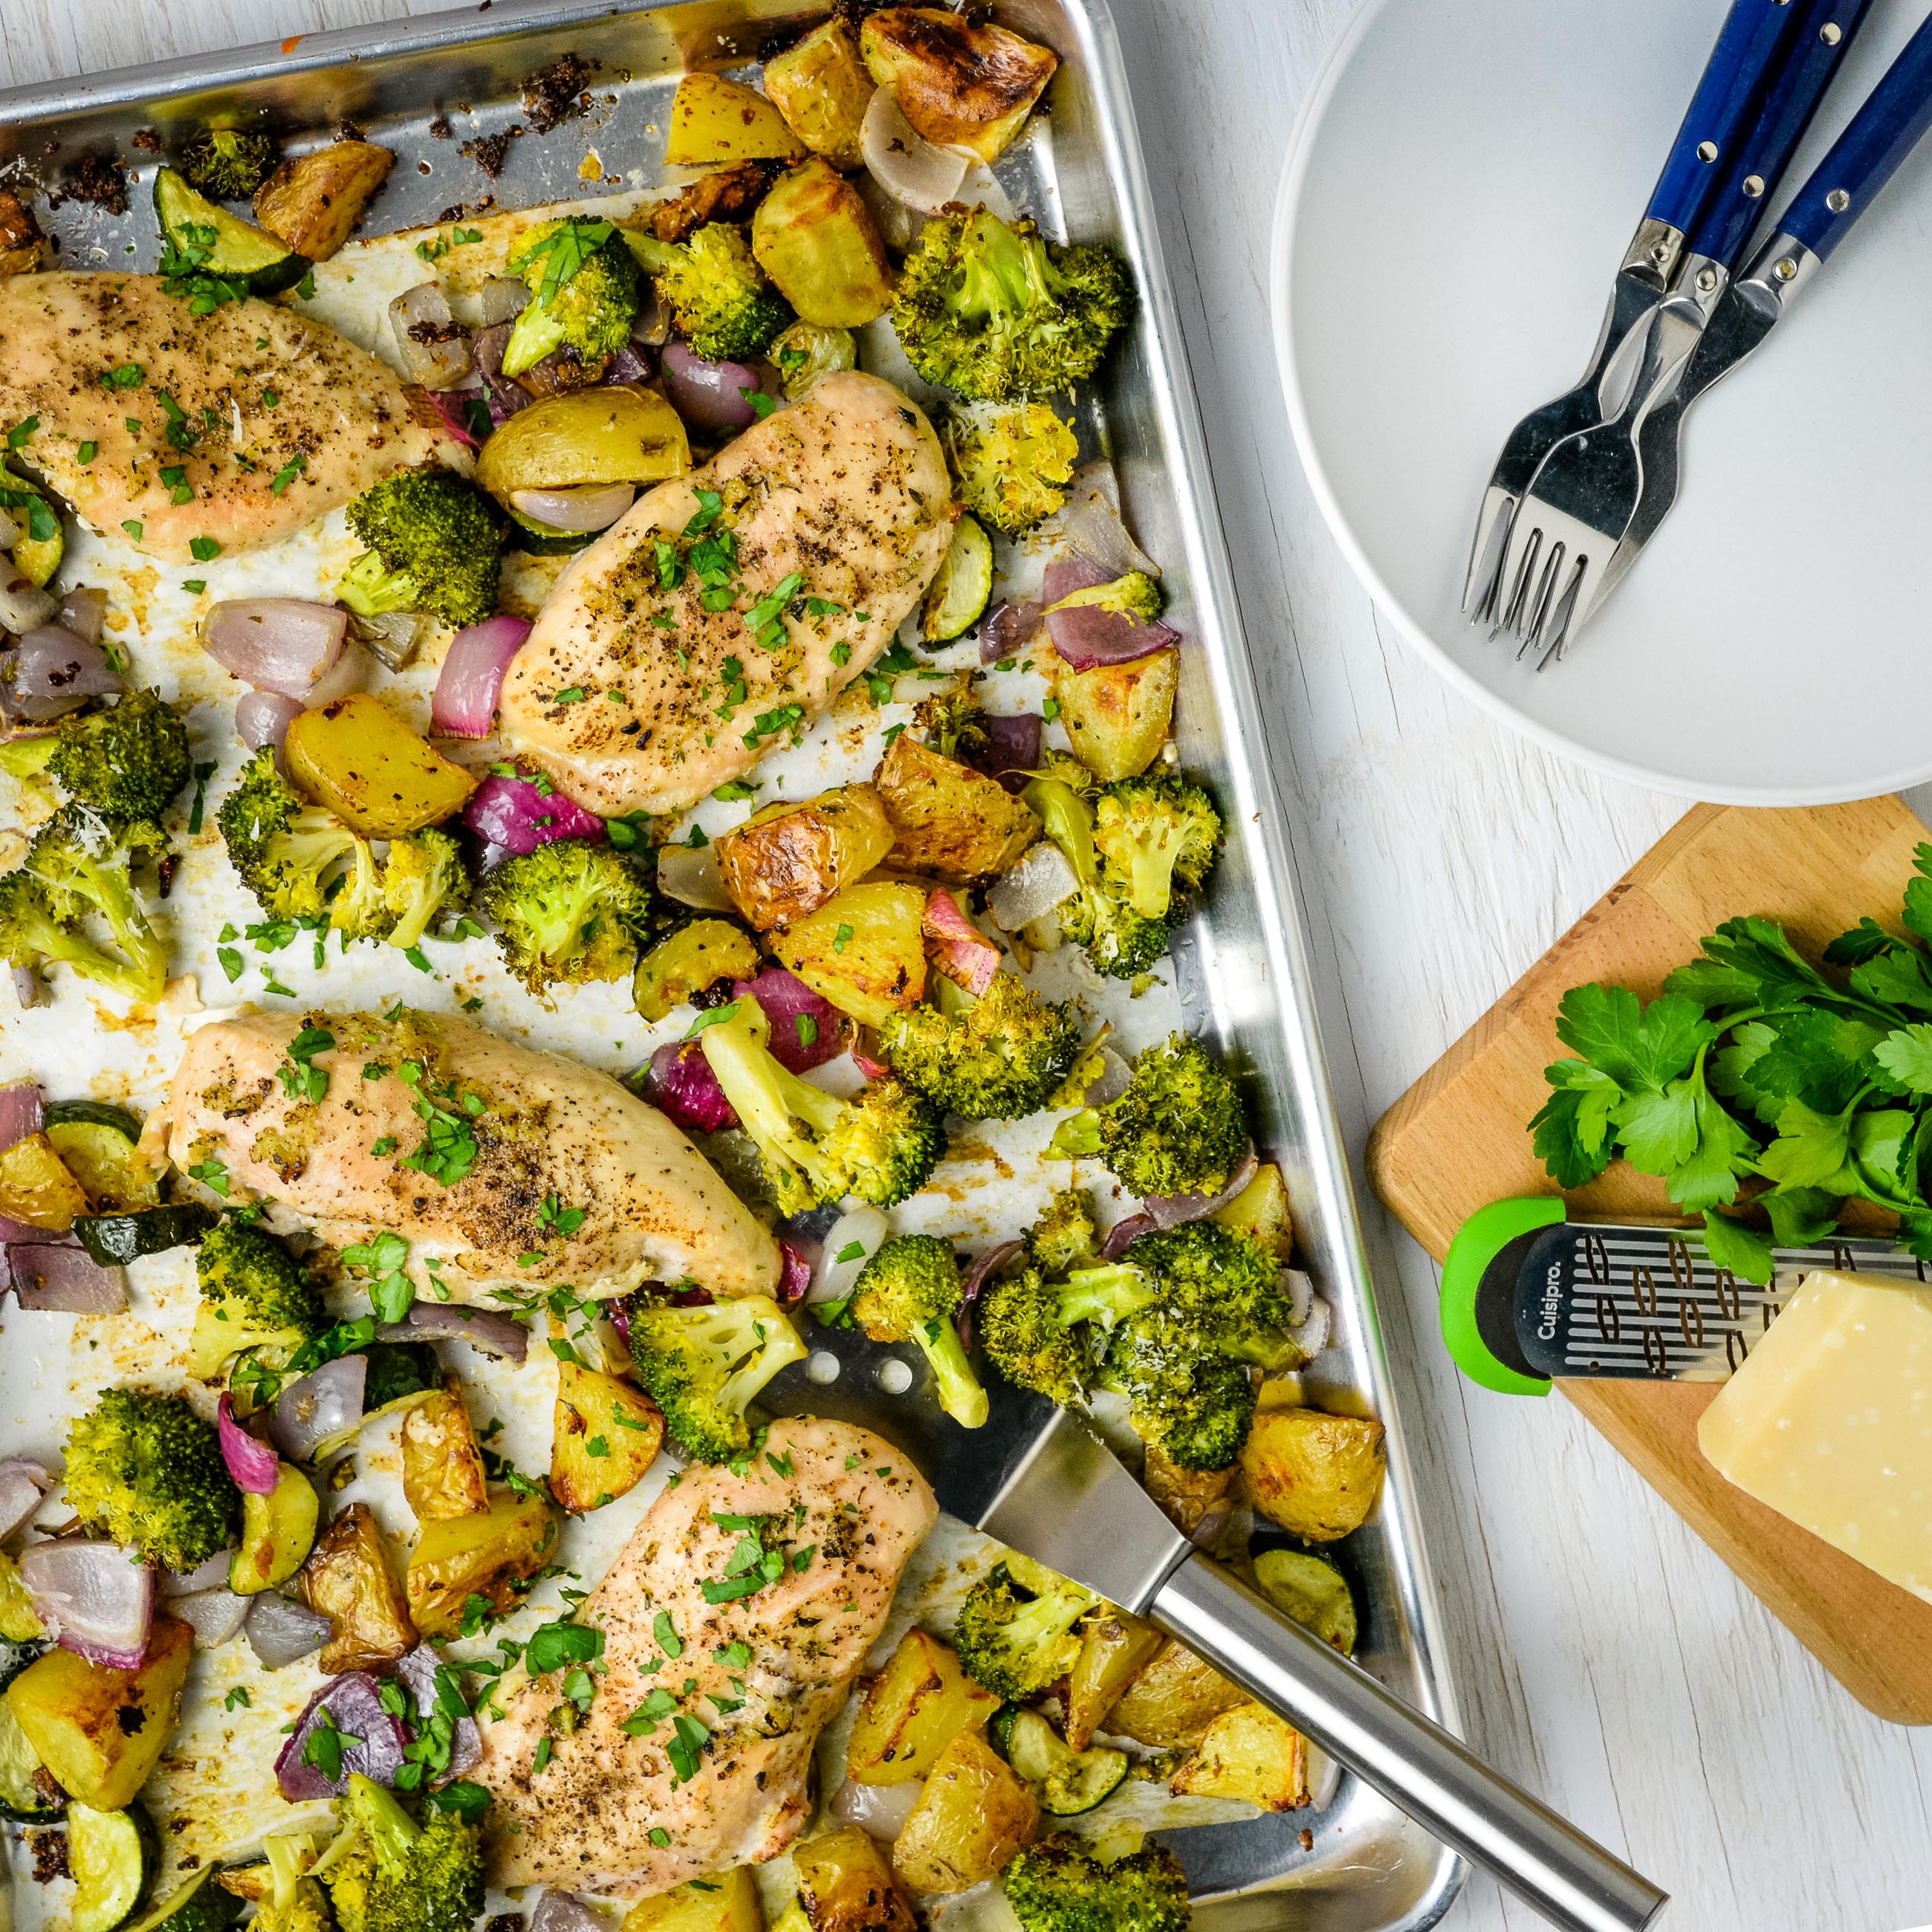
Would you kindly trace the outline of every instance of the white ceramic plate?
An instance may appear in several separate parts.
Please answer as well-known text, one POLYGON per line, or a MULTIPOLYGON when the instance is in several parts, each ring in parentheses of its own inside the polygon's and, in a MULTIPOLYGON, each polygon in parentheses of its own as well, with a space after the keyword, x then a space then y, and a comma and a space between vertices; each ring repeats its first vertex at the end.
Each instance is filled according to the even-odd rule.
MULTIPOLYGON (((1459 688, 1539 741, 1624 778, 1715 802, 1788 806, 1866 797, 1932 779, 1932 141, 1912 155, 1756 358, 1701 400, 1687 422, 1683 494, 1642 560, 1562 662, 1541 675, 1462 620, 1459 602, 1477 500, 1510 424, 1576 380, 1594 341, 1607 289, 1726 10, 1724 0, 1368 0, 1313 89, 1291 148, 1277 217, 1273 275, 1278 349, 1292 420, 1314 489, 1353 568, 1411 642, 1459 688)), ((1924 4, 1875 8, 1776 202, 1779 210, 1926 12, 1924 4)))

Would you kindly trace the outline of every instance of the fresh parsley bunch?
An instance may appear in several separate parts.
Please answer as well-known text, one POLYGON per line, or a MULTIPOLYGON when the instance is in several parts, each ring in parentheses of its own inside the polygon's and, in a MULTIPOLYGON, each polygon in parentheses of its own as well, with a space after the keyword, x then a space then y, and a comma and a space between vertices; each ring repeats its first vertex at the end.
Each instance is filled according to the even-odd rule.
POLYGON ((1932 944, 1932 844, 1920 844, 1903 904, 1904 938, 1867 917, 1825 949, 1825 970, 1802 958, 1779 925, 1758 917, 1731 920, 1702 941, 1702 957, 1670 974, 1662 996, 1646 1005, 1628 989, 1594 984, 1571 988, 1558 1008, 1558 1036, 1577 1054, 1546 1069, 1551 1095, 1531 1122, 1535 1150, 1560 1187, 1581 1187, 1620 1156, 1640 1172, 1663 1178, 1674 1203, 1703 1217, 1711 1258, 1750 1281, 1768 1284, 1773 1272, 1771 1244, 1756 1230, 1717 1210, 1742 1202, 1764 1211, 1778 1246, 1816 1243, 1834 1229, 1846 1198, 1862 1198, 1898 1216, 1900 1239, 1918 1258, 1932 1261, 1932 977, 1922 945, 1932 944))

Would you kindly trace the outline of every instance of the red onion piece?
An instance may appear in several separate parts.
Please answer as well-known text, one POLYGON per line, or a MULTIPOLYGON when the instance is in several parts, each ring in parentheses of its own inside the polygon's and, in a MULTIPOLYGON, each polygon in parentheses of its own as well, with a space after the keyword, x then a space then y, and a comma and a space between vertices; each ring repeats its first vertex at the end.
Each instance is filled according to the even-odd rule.
POLYGON ((529 1932, 608 1932, 608 1922, 603 1916, 572 1894, 557 1889, 547 1889, 542 1894, 530 1917, 529 1932))
POLYGON ((20 574, 9 556, 0 561, 0 626, 20 638, 56 620, 59 601, 20 574))
POLYGON ((249 1615, 250 1600, 223 1587, 176 1598, 170 1604, 170 1612, 190 1625, 198 1646, 211 1649, 230 1641, 240 1633, 249 1615))
POLYGON ((44 1124, 42 1093, 37 1083, 22 1081, 0 1088, 0 1150, 10 1146, 21 1139, 41 1131, 44 1124))
POLYGON ((936 147, 917 134, 900 110, 892 88, 882 86, 874 93, 861 125, 861 152, 867 170, 886 192, 904 205, 930 216, 957 197, 970 163, 968 156, 954 148, 936 147))
MULTIPOLYGON (((480 321, 486 329, 512 323, 530 302, 532 292, 523 281, 515 278, 492 277, 486 278, 478 289, 476 302, 480 321)), ((495 366, 500 368, 501 348, 496 352, 495 366)))
POLYGON ((770 1051, 792 1072, 803 1073, 836 1058, 844 1048, 844 1017, 819 994, 785 968, 767 965, 752 980, 734 982, 734 998, 755 997, 770 1024, 770 1051), (802 1029, 797 1023, 802 1016, 812 1023, 802 1029))
POLYGON ((238 736, 251 752, 270 745, 280 754, 291 724, 305 708, 299 700, 280 692, 251 691, 237 700, 233 718, 238 736))
POLYGON ((230 1574, 233 1550, 219 1551, 191 1570, 183 1572, 161 1569, 157 1574, 157 1587, 158 1596, 164 1600, 203 1593, 226 1585, 230 1574))
POLYGON ((406 1322, 385 1325, 378 1330, 379 1339, 387 1340, 464 1340, 485 1354, 519 1363, 526 1360, 530 1334, 525 1324, 502 1311, 471 1309, 420 1298, 412 1304, 406 1322))
POLYGON ((62 1538, 31 1544, 20 1556, 20 1570, 39 1616, 61 1646, 108 1668, 130 1670, 138 1668, 146 1653, 154 1611, 155 1575, 132 1552, 110 1542, 82 1538, 62 1538))
POLYGON ((57 625, 45 624, 27 631, 0 670, 0 692, 9 716, 34 722, 46 722, 76 710, 89 698, 119 693, 124 687, 98 644, 87 644, 57 625))
POLYGON ((985 748, 973 761, 976 768, 1016 793, 1023 790, 1030 774, 1040 767, 1044 718, 1037 712, 983 716, 980 721, 985 736, 985 748))
POLYGON ((924 1780, 914 1779, 890 1786, 864 1784, 848 1778, 840 1786, 830 1800, 830 1810, 844 1823, 858 1826, 868 1836, 882 1842, 896 1839, 924 1790, 924 1780))
MULTIPOLYGON (((45 1004, 51 999, 51 992, 37 970, 31 966, 15 966, 10 969, 16 1004, 24 1010, 45 1004)), ((12 1225, 0 1216, 0 1232, 12 1225)))
POLYGON ((633 484, 621 483, 553 490, 524 489, 512 492, 510 507, 527 520, 554 530, 575 532, 604 530, 619 520, 634 502, 636 492, 633 484))
POLYGON ((850 1050, 854 1064, 868 1081, 890 1077, 891 1072, 890 1066, 876 1056, 868 1053, 860 1045, 854 1044, 850 1050))
POLYGON ((1207 1217, 1233 1199, 1253 1178, 1259 1162, 1251 1142, 1224 1187, 1213 1195, 1190 1194, 1148 1198, 1142 1208, 1157 1228, 1168 1228, 1207 1217))
POLYGON ((34 1459, 22 1456, 0 1460, 0 1540, 4 1540, 34 1515, 46 1490, 52 1486, 55 1478, 46 1468, 34 1459))
POLYGON ((1306 1359, 1312 1359, 1328 1346, 1332 1330, 1333 1312, 1330 1304, 1318 1296, 1312 1300, 1307 1318, 1289 1330, 1291 1338, 1306 1359))
POLYGON ((656 882, 658 890, 667 896, 698 910, 735 914, 736 906, 726 889, 714 846, 709 844, 700 848, 676 844, 658 848, 656 855, 656 882))
POLYGON ((788 1240, 779 1239, 782 1262, 781 1272, 776 1298, 782 1306, 790 1307, 802 1300, 812 1285, 813 1264, 801 1247, 788 1240))
POLYGON ((999 968, 1000 952, 967 918, 948 891, 936 887, 929 895, 922 920, 922 928, 927 938, 934 942, 934 962, 939 969, 976 998, 986 992, 999 968))
POLYGON ((607 836, 603 820, 553 787, 547 791, 532 779, 493 774, 484 779, 464 809, 464 822, 480 838, 515 855, 526 854, 548 843, 567 838, 601 843, 607 836))
POLYGON ((654 368, 646 345, 634 339, 618 351, 605 372, 604 382, 608 384, 647 382, 654 368))
POLYGON ((124 1269, 98 1264, 78 1245, 58 1238, 47 1239, 42 1232, 43 1238, 31 1241, 8 1241, 5 1249, 7 1265, 18 1306, 26 1310, 90 1315, 118 1312, 128 1306, 124 1269))
POLYGON ((472 338, 472 352, 476 368, 485 384, 493 427, 499 428, 512 415, 529 406, 536 398, 516 382, 501 374, 502 358, 512 326, 508 320, 484 328, 472 338))
POLYGON ((1314 1302, 1312 1280, 1303 1270, 1290 1268, 1282 1270, 1280 1287, 1289 1300, 1291 1324, 1298 1327, 1309 1320, 1314 1302))
POLYGON ((440 669, 431 700, 431 728, 433 732, 458 737, 484 738, 490 734, 504 674, 532 628, 527 620, 501 614, 456 632, 440 669))
POLYGON ((368 1364, 364 1355, 352 1353, 328 1361, 284 1389, 277 1398, 270 1427, 276 1446, 289 1460, 298 1463, 310 1461, 320 1444, 354 1429, 363 1414, 368 1364))
POLYGON ((1120 514, 1119 482, 1111 463, 1102 458, 1082 466, 1069 481, 1065 506, 1040 526, 1032 540, 1037 547, 1064 538, 1111 579, 1135 570, 1158 576, 1159 568, 1128 533, 1120 514))
POLYGON ((1020 655, 1036 633, 1042 620, 1042 605, 1036 602, 1023 601, 998 603, 983 621, 980 632, 980 657, 982 664, 989 665, 1020 655))
POLYGON ((61 627, 88 644, 98 644, 108 602, 106 591, 96 586, 75 586, 63 594, 57 621, 61 627))
POLYGON ((483 398, 487 404, 488 389, 474 382, 445 391, 430 391, 428 392, 451 438, 472 451, 481 449, 481 441, 470 426, 465 412, 465 404, 473 398, 483 398))
POLYGON ((1071 862, 1052 840, 1041 838, 987 891, 987 909, 997 925, 1007 932, 1016 932, 1051 912, 1078 889, 1079 880, 1071 862))
POLYGON ((987 1282, 1025 1247, 1023 1240, 1012 1240, 998 1244, 974 1258, 962 1280, 958 1312, 954 1318, 963 1344, 970 1348, 976 1303, 987 1282))
POLYGON ((364 1671, 349 1671, 332 1678, 315 1694, 274 1762, 278 1783, 283 1796, 292 1802, 310 1802, 346 1792, 349 1775, 357 1773, 389 1788, 403 1763, 408 1734, 402 1722, 382 1709, 378 1680, 364 1671), (338 1774, 333 1779, 326 1777, 319 1766, 303 1762, 307 1739, 322 1721, 324 1712, 338 1732, 343 1734, 338 1774))
POLYGON ((271 1590, 255 1598, 244 1628, 250 1646, 265 1668, 279 1670, 314 1653, 329 1640, 333 1630, 330 1618, 277 1592, 271 1590))
POLYGON ((1143 1234, 1155 1232, 1156 1226, 1151 1214, 1140 1213, 1123 1220, 1110 1229, 1100 1249, 1101 1260, 1111 1262, 1119 1260, 1131 1244, 1143 1234))
POLYGON ((348 633, 349 612, 340 605, 289 597, 226 600, 212 606, 203 621, 200 641, 205 651, 230 673, 258 689, 305 700, 314 694, 319 680, 334 668, 341 656, 348 633))
MULTIPOLYGON (((437 1652, 428 1645, 420 1645, 395 1662, 395 1677, 410 1690, 416 1706, 419 1729, 425 1727, 438 1708, 437 1666, 442 1660, 437 1652)), ((453 1720, 450 1742, 450 1759, 444 1774, 454 1778, 471 1768, 482 1756, 480 1732, 475 1719, 466 1715, 453 1720)))
POLYGON ((391 301, 388 311, 405 379, 434 394, 453 388, 470 374, 472 351, 469 336, 458 326, 441 284, 433 280, 417 285, 391 301))
POLYGON ((699 357, 682 341, 667 344, 660 361, 666 394, 680 415, 703 430, 742 430, 758 419, 758 413, 746 394, 764 387, 758 370, 736 362, 711 362, 699 357))
POLYGON ((218 1436, 224 1465, 238 1487, 245 1492, 265 1496, 272 1494, 278 1483, 280 1465, 274 1450, 248 1433, 234 1418, 232 1396, 226 1392, 220 1398, 218 1414, 218 1436))
MULTIPOLYGON (((1057 652, 1070 668, 1077 671, 1136 661, 1180 644, 1180 634, 1160 620, 1140 621, 1093 606, 1048 611, 1045 621, 1057 652)), ((1111 576, 1082 556, 1058 560, 1047 566, 1044 575, 1044 602, 1049 607, 1066 596, 1113 580, 1111 576)))
POLYGON ((698 1041, 665 1042, 654 1052, 646 1068, 643 1084, 644 1096, 680 1128, 706 1134, 737 1126, 739 1118, 718 1082, 698 1041))
MULTIPOLYGON (((1208 1508, 1187 1539, 1196 1549, 1210 1550, 1232 1514, 1234 1505, 1232 1500, 1225 1500, 1208 1508)), ((1176 1520, 1177 1527, 1186 1528, 1176 1515, 1174 1506, 1168 1506, 1168 1514, 1176 1520)))

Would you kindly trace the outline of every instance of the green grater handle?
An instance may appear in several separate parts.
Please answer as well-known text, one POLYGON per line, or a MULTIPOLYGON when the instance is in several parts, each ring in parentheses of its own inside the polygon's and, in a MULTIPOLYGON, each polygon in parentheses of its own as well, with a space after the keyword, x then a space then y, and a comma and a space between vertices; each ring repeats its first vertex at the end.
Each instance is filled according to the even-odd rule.
POLYGON ((1522 1255, 1536 1233, 1567 1220, 1567 1210, 1561 1196, 1515 1197, 1493 1203, 1470 1216, 1454 1237, 1442 1269, 1440 1316, 1444 1340, 1451 1358, 1472 1381, 1498 1393, 1526 1396, 1546 1396, 1551 1382, 1514 1366, 1499 1350, 1520 1357, 1514 1339, 1516 1276, 1522 1255), (1492 1342, 1486 1335, 1482 1316, 1490 1315, 1492 1342))

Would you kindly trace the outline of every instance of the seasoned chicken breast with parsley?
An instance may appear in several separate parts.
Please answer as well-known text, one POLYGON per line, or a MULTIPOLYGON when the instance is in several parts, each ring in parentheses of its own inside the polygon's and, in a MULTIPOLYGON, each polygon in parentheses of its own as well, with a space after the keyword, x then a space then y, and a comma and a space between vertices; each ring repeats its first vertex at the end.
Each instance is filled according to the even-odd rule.
POLYGON ((656 1500, 580 1614, 605 1640, 590 1711, 567 1736, 556 1723, 563 1672, 503 1683, 496 1696, 506 1715, 483 1728, 483 1758, 470 1774, 496 1794, 485 1826, 495 1881, 638 1897, 660 1892, 691 1878, 777 1856, 809 1817, 808 1777, 818 1731, 842 1706, 886 1617, 903 1567, 937 1519, 931 1490, 901 1454, 868 1431, 826 1420, 780 1420, 738 1474, 728 1466, 694 1467, 656 1500))
POLYGON ((250 298, 198 316, 157 277, 100 272, 22 275, 0 280, 0 417, 10 426, 36 420, 17 455, 96 530, 124 530, 146 553, 175 563, 274 542, 354 497, 385 474, 434 458, 468 471, 471 460, 424 394, 410 392, 389 368, 328 328, 275 304, 250 298))
POLYGON ((780 1274, 776 1243, 674 1125, 606 1074, 508 1040, 459 1018, 400 1010, 396 1015, 264 1013, 205 1024, 190 1037, 164 1106, 148 1119, 146 1140, 233 1204, 260 1199, 276 1229, 310 1228, 338 1249, 389 1229, 412 1244, 407 1271, 421 1287, 447 1286, 455 1300, 484 1301, 492 1286, 569 1281, 585 1296, 609 1296, 647 1280, 692 1281, 720 1296, 773 1293, 780 1274))
POLYGON ((941 446, 922 411, 897 388, 873 376, 852 371, 824 377, 798 403, 753 425, 703 468, 653 489, 564 572, 503 682, 500 734, 578 802, 604 815, 682 810, 797 736, 878 656, 923 594, 946 552, 956 514, 941 446))

